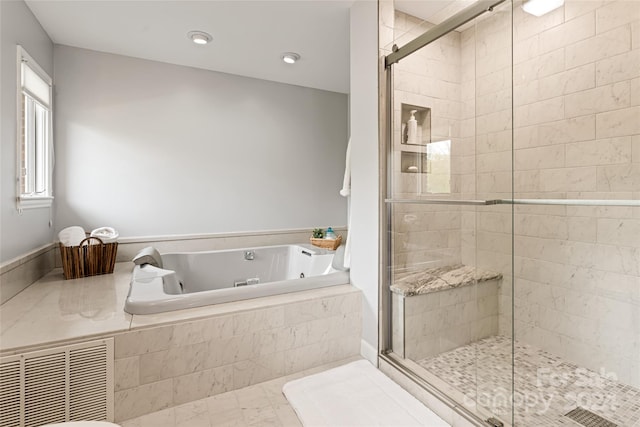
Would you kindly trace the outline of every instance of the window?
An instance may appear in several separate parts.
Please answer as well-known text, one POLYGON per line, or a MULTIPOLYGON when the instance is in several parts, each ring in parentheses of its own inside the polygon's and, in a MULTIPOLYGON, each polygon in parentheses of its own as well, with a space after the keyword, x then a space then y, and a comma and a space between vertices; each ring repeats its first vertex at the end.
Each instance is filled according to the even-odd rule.
POLYGON ((53 157, 52 130, 52 80, 30 56, 18 45, 18 174, 17 178, 18 186, 17 206, 19 210, 27 208, 47 207, 51 205, 53 199, 52 182, 53 157))

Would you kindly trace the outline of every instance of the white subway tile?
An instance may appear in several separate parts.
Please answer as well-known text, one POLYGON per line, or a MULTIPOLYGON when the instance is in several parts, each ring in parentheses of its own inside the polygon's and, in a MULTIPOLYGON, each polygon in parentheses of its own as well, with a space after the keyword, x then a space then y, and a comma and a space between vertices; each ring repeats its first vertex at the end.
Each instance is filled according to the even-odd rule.
POLYGON ((130 331, 115 336, 115 347, 114 351, 116 359, 128 357, 167 349, 170 345, 173 333, 173 326, 163 326, 147 329, 130 331))
POLYGON ((631 137, 622 137, 618 138, 604 139, 566 144, 566 166, 588 166, 627 163, 631 162, 631 137))
POLYGON ((514 114, 514 125, 516 128, 538 124, 556 121, 560 120, 564 118, 564 99, 560 97, 550 99, 522 106, 516 108, 514 114))
POLYGON ((583 167, 581 168, 545 169, 540 171, 540 189, 547 192, 551 191, 555 192, 570 191, 596 191, 596 167, 583 167))
POLYGON ((213 318, 183 323, 179 323, 175 325, 171 342, 171 347, 178 347, 205 342, 214 339, 223 339, 233 337, 233 320, 232 316, 219 316, 213 318))
POLYGON ((513 49, 513 63, 518 64, 532 59, 540 55, 540 49, 539 45, 540 41, 538 34, 534 36, 519 42, 514 42, 513 49))
POLYGON ((564 6, 565 20, 569 20, 590 12, 593 11, 607 3, 608 0, 567 0, 564 6))
POLYGON ((538 145, 556 144, 589 140, 595 139, 596 133, 595 116, 592 115, 545 123, 539 125, 538 134, 539 141, 538 145))
POLYGON ((114 373, 115 391, 136 387, 139 385, 139 358, 136 356, 115 360, 114 369, 114 373))
POLYGON ((640 249, 621 246, 606 245, 577 242, 572 242, 569 260, 569 264, 589 268, 595 268, 601 270, 617 273, 631 275, 640 275, 640 264, 638 260, 640 256, 640 249))
POLYGON ((630 164, 607 166, 601 166, 597 168, 597 190, 605 192, 626 191, 637 191, 640 186, 640 164, 636 163, 630 163, 630 164))
POLYGON ((196 344, 179 347, 174 347, 168 350, 144 354, 140 356, 140 384, 146 384, 173 377, 190 373, 204 369, 209 347, 205 342, 196 344))
POLYGON ((518 193, 525 192, 536 192, 540 191, 540 184, 539 180, 540 170, 529 170, 527 171, 514 171, 514 191, 518 193))
POLYGON ((638 106, 610 112, 601 113, 596 115, 596 134, 597 138, 606 138, 620 136, 624 136, 640 134, 640 107, 638 106))
POLYGON ((243 335, 248 333, 261 331, 261 330, 277 328, 284 326, 284 307, 275 307, 261 310, 254 310, 233 315, 233 331, 234 335, 243 335))
POLYGON ((630 106, 630 83, 626 81, 579 92, 565 96, 565 116, 568 118, 620 109, 630 106))
POLYGON ((545 238, 566 239, 568 238, 568 230, 566 218, 557 216, 533 215, 516 215, 514 219, 514 230, 515 234, 520 235, 545 238))
POLYGON ((622 1, 611 2, 596 10, 596 26, 598 34, 605 32, 620 26, 634 22, 640 21, 640 2, 633 0, 620 0, 622 1))
POLYGON ((592 12, 581 16, 575 19, 571 20, 547 30, 541 33, 539 45, 540 49, 540 53, 544 53, 558 49, 593 36, 595 35, 595 13, 592 12))
POLYGON ((565 166, 565 147, 562 145, 552 145, 550 146, 546 146, 527 149, 517 149, 515 152, 515 156, 514 169, 519 171, 524 170, 538 169, 557 168, 565 166))
POLYGON ((539 99, 545 99, 590 89, 595 87, 595 65, 592 63, 550 76, 539 80, 539 99))
MULTIPOLYGON (((523 63, 514 65, 513 70, 513 84, 518 85, 525 84, 533 80, 548 76, 565 70, 565 49, 557 49, 557 50, 541 55, 523 63)), ((575 64, 574 66, 583 65, 581 64, 575 64)))
POLYGON ((573 68, 582 65, 626 52, 631 49, 631 40, 630 27, 627 26, 618 28, 566 47, 566 65, 567 69, 573 68))
POLYGON ((514 7, 513 11, 514 33, 513 37, 515 41, 521 41, 538 34, 550 28, 554 27, 563 23, 564 19, 564 12, 562 8, 560 8, 539 17, 531 15, 525 12, 519 7, 514 7))
POLYGON ((596 242, 597 223, 595 218, 585 217, 567 217, 568 235, 569 240, 585 242, 596 242))
POLYGON ((636 49, 629 52, 601 60, 596 63, 596 80, 598 87, 607 84, 624 80, 628 80, 640 76, 640 49, 636 49))
MULTIPOLYGON (((513 87, 513 95, 514 105, 516 107, 536 102, 540 100, 541 90, 541 80, 535 79, 523 84, 519 85, 513 87)), ((556 74, 556 76, 562 74, 556 74)))
POLYGON ((483 154, 478 154, 476 157, 476 163, 477 171, 481 173, 484 172, 509 171, 511 170, 511 163, 512 153, 509 151, 501 151, 503 152, 498 152, 483 154))
POLYGON ((640 220, 630 219, 609 219, 601 218, 597 220, 598 232, 598 243, 635 247, 640 249, 640 239, 637 237, 640 236, 640 220))

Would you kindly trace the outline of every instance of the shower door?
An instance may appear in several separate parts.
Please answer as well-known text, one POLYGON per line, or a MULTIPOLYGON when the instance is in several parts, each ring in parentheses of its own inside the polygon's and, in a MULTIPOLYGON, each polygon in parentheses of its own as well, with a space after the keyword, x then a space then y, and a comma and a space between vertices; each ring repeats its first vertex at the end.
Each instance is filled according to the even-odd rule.
MULTIPOLYGON (((474 10, 454 28, 397 62, 391 56, 386 68, 388 113, 386 215, 387 231, 386 286, 390 319, 386 356, 421 378, 428 387, 433 387, 446 395, 450 406, 462 408, 480 420, 494 419, 508 425, 512 420, 511 397, 513 393, 512 332, 512 205, 498 200, 512 200, 512 91, 511 2, 481 2, 486 6, 496 5, 493 10, 468 21, 474 10)), ((385 20, 394 35, 394 44, 401 47, 424 35, 443 33, 441 25, 424 21, 396 9, 392 20, 385 20)))
POLYGON ((415 17, 409 1, 389 10, 389 2, 380 2, 381 37, 393 33, 393 41, 380 47, 385 58, 384 81, 386 172, 383 261, 383 357, 468 418, 517 426, 640 426, 640 1, 568 1, 540 17, 525 12, 522 1, 453 2, 426 20, 415 17))

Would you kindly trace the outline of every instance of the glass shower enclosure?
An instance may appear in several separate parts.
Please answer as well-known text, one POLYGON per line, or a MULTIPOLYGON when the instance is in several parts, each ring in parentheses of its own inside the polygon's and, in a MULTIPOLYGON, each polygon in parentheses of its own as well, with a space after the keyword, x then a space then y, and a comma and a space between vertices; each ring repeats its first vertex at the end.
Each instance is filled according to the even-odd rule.
POLYGON ((570 0, 540 17, 528 13, 520 0, 452 1, 423 17, 417 1, 380 1, 380 33, 392 35, 393 42, 382 45, 381 83, 385 187, 383 194, 381 357, 479 425, 530 426, 640 426, 640 2, 624 0, 570 0))

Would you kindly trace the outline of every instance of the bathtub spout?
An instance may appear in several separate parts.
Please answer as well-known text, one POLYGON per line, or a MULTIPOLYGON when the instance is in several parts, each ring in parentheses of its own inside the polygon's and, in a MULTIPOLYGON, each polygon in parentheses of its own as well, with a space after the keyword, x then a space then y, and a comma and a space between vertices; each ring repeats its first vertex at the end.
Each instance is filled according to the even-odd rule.
POLYGON ((149 264, 159 268, 163 268, 162 256, 154 247, 150 246, 143 249, 134 257, 132 261, 137 265, 144 265, 149 264))

